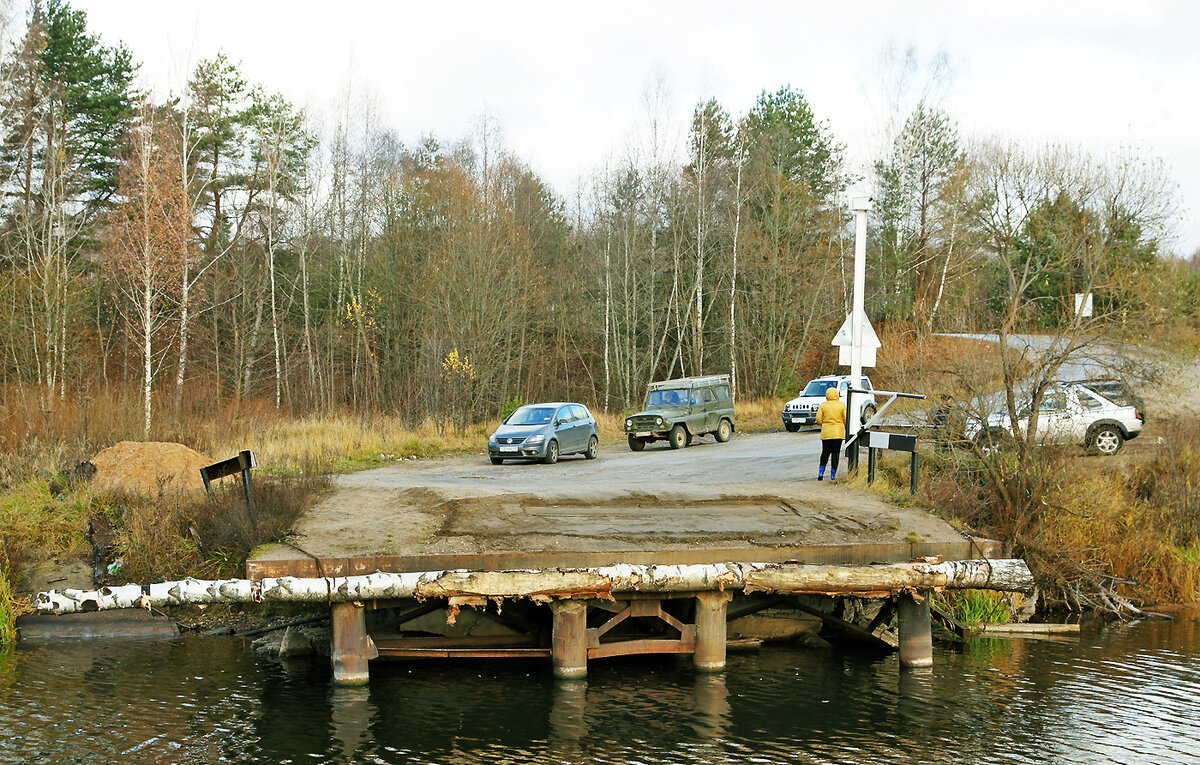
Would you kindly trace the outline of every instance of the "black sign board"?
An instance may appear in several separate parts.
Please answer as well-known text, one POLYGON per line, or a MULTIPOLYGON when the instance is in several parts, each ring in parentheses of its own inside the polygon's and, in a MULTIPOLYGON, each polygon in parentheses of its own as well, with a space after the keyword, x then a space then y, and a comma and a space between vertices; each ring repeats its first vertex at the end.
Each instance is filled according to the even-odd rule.
POLYGON ((215 496, 211 482, 241 472, 243 480, 243 486, 248 504, 253 504, 253 497, 250 470, 257 466, 256 458, 251 450, 243 450, 236 456, 204 467, 200 469, 204 486, 210 497, 215 496))

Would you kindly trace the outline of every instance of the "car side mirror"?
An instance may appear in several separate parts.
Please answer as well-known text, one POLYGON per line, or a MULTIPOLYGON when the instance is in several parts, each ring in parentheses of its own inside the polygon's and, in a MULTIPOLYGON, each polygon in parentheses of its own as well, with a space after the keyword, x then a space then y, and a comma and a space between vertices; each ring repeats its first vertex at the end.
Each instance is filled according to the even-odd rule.
POLYGON ((695 397, 690 399, 690 404, 693 406, 697 405, 698 401, 695 397))
POLYGON ((566 419, 556 419, 554 423, 556 426, 560 426, 566 423, 566 419))

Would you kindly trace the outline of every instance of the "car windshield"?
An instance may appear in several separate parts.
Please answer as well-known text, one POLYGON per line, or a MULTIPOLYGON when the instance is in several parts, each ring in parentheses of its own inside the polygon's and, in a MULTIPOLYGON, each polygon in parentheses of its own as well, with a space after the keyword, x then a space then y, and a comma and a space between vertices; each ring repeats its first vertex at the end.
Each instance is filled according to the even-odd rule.
POLYGON ((542 425, 550 423, 555 411, 555 407, 531 406, 528 406, 517 409, 504 424, 513 425, 542 425))
POLYGON ((812 380, 806 387, 803 392, 802 396, 819 397, 824 396, 828 388, 835 387, 838 385, 837 381, 825 380, 812 380))
POLYGON ((688 402, 688 390, 683 388, 677 389, 652 390, 647 394, 646 409, 670 405, 686 405, 688 402))

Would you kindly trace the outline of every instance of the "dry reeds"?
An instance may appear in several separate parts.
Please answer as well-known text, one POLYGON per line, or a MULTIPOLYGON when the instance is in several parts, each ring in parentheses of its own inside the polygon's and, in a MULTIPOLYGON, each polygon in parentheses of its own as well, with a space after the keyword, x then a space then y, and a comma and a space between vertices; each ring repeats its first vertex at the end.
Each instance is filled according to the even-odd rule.
POLYGON ((167 495, 153 500, 139 497, 125 504, 120 523, 122 567, 120 577, 124 581, 148 582, 192 576, 225 577, 242 575, 246 559, 257 546, 285 538, 301 515, 330 484, 328 476, 321 471, 310 469, 295 475, 258 478, 254 483, 253 502, 248 504, 238 484, 226 483, 217 487, 213 497, 195 493, 167 495))
MULTIPOLYGON (((1014 455, 999 454, 982 458, 1001 461, 1000 469, 984 470, 979 456, 959 452, 951 455, 923 454, 921 486, 917 501, 956 523, 1012 544, 1014 553, 1029 559, 1047 602, 1075 610, 1095 609, 1125 611, 1119 600, 1124 597, 1141 604, 1193 601, 1200 590, 1200 530, 1196 529, 1198 450, 1180 437, 1178 448, 1144 461, 1119 462, 1066 449, 1041 448, 1024 466, 1014 455), (997 481, 1011 482, 1002 493, 992 484, 997 481)), ((1178 424, 1167 432, 1194 427, 1178 424)), ((880 489, 889 492, 887 480, 880 489)))

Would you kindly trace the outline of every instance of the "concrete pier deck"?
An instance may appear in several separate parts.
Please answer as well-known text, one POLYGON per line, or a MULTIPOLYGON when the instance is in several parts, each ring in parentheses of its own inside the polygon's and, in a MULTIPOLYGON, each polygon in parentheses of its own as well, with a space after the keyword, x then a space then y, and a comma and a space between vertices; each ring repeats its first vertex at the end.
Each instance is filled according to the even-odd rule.
POLYGON ((736 437, 725 445, 705 439, 686 449, 651 448, 637 455, 621 447, 607 447, 596 461, 568 457, 555 465, 510 463, 494 467, 483 454, 445 459, 404 461, 338 478, 334 493, 314 507, 299 524, 295 545, 277 544, 260 549, 247 564, 248 576, 345 576, 376 572, 569 568, 625 563, 652 564, 795 561, 800 563, 861 565, 939 555, 948 560, 998 556, 994 542, 970 539, 925 509, 898 507, 865 492, 816 480, 817 435, 778 433, 736 437))

